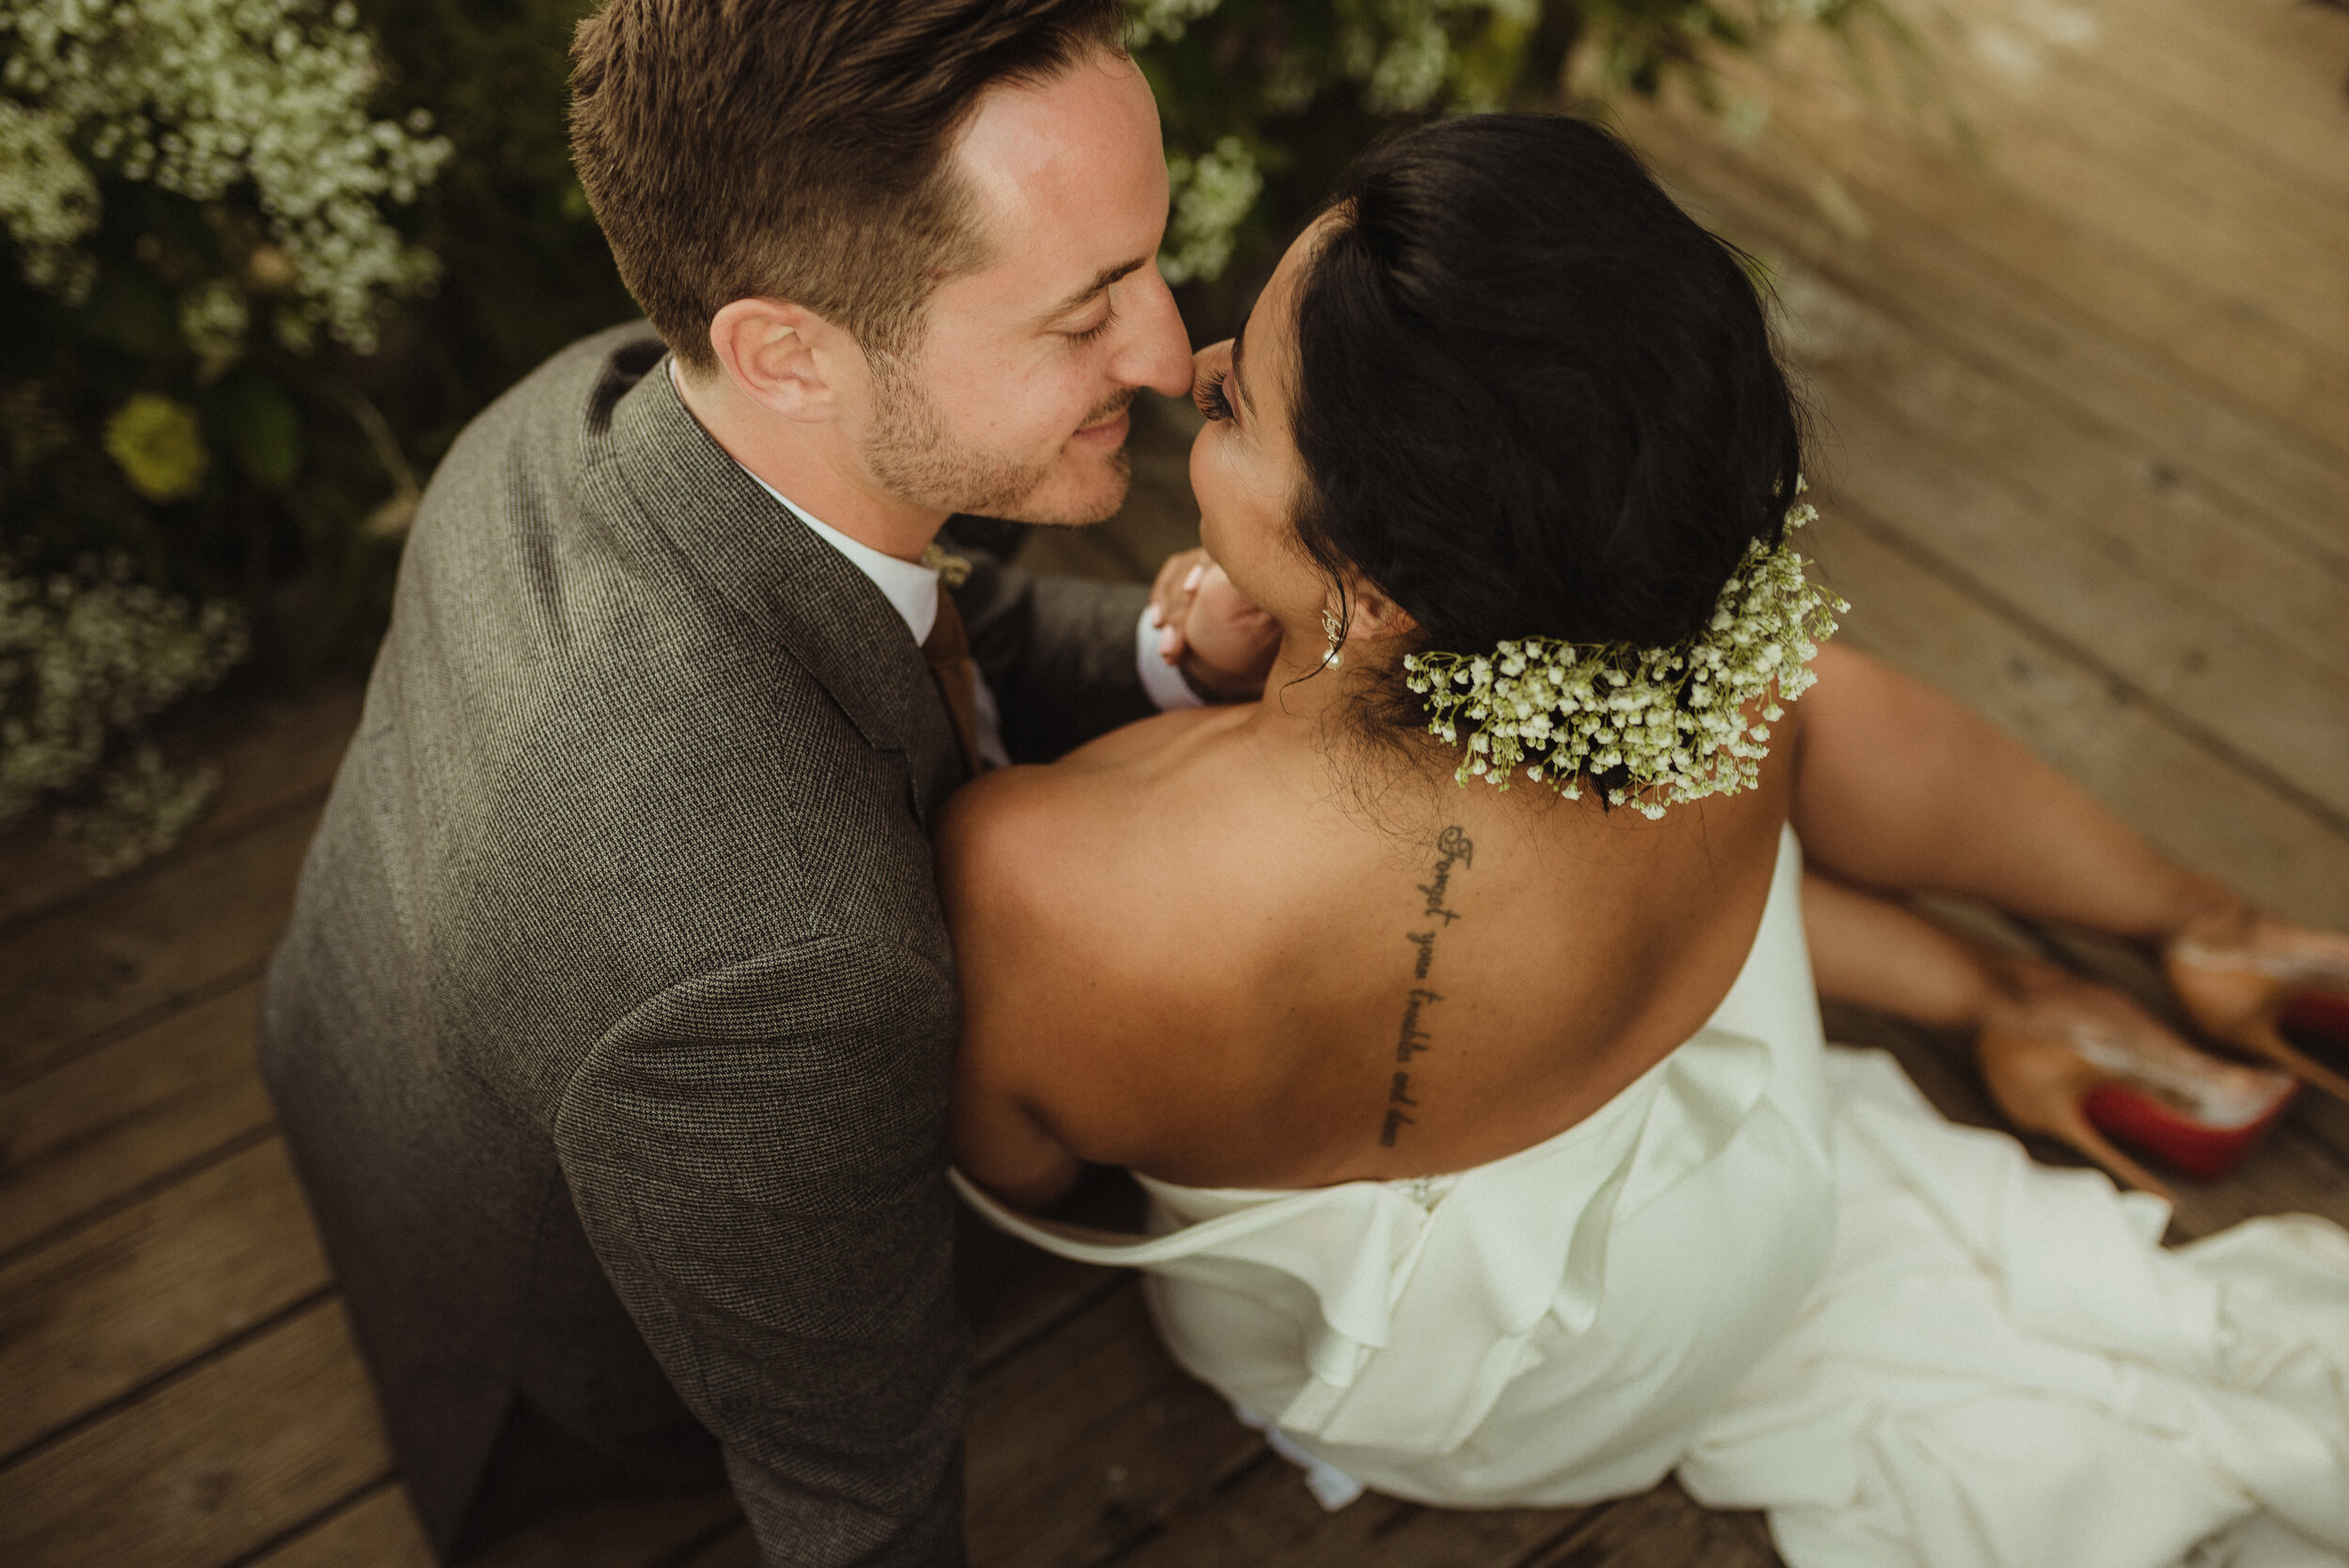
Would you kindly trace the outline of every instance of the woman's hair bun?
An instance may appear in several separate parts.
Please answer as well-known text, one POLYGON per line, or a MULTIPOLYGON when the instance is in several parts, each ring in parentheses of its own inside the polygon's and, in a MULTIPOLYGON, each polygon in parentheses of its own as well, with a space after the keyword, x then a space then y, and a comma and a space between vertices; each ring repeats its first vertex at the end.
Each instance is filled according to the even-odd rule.
MULTIPOLYGON (((1751 540, 1777 543, 1802 466, 1802 425, 1743 255, 1684 214, 1615 136, 1565 116, 1497 114, 1451 118, 1406 131, 1365 152, 1343 180, 1299 284, 1293 430, 1311 484, 1298 520, 1301 542, 1327 570, 1353 569, 1376 583, 1417 621, 1419 647, 1473 653, 1525 636, 1657 647, 1701 631, 1751 540)), ((1396 720, 1417 722, 1416 705, 1401 705, 1396 720)))

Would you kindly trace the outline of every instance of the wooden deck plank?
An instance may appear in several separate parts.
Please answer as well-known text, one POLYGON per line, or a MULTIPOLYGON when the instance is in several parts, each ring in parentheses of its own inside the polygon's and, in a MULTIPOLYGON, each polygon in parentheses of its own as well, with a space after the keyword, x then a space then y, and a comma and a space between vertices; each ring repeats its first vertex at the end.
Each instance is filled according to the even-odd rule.
POLYGON ((254 1064, 253 1034, 258 986, 249 982, 0 1094, 0 1259, 41 1234, 134 1190, 186 1163, 268 1126, 272 1113, 254 1064))
MULTIPOLYGON (((1938 233, 1957 253, 2031 281, 2074 315, 2163 358, 2335 464, 2349 457, 2349 374, 2324 340, 2305 338, 2244 303, 2217 293, 2217 281, 2178 272, 2154 254, 2084 224, 2060 206, 2017 189, 2029 153, 1983 177, 1953 147, 1928 142, 1847 93, 1822 71, 1765 77, 1756 67, 1738 65, 1727 76, 1755 91, 1774 91, 1772 124, 1746 149, 1753 162, 1782 162, 1814 191, 1824 174, 1838 186, 1826 207, 1845 240, 1861 239, 1896 212, 1938 233)), ((1982 130, 2005 157, 2010 151, 1991 124, 1982 130)), ((2313 254, 2303 264, 2324 272, 2327 259, 2313 254)))
MULTIPOLYGON (((1126 1271, 1081 1264, 1051 1254, 992 1228, 957 1203, 957 1286, 959 1302, 972 1327, 973 1373, 980 1377, 1019 1354, 1131 1279, 1126 1271)), ((1120 1229, 1124 1217, 1086 1215, 1071 1221, 1120 1229)))
POLYGON ((1927 431, 1928 408, 1911 419, 1889 417, 1889 403, 1862 396, 1837 398, 1829 405, 1851 447, 1822 491, 1825 505, 1843 506, 1900 534, 1919 560, 1932 560, 1938 574, 1993 596, 2017 618, 2092 655, 2098 666, 2181 716, 2341 822, 2349 824, 2349 680, 2217 601, 2147 572, 2125 543, 2068 525, 2059 503, 2030 491, 2019 475, 1985 464, 1987 448, 1927 431))
POLYGON ((396 1482, 385 1479, 341 1509, 252 1560, 248 1568, 438 1568, 412 1510, 396 1482))
POLYGON ((211 1349, 226 1339, 326 1288, 328 1271, 281 1143, 272 1138, 0 1268, 0 1455, 8 1454, 211 1349))
POLYGON ((1173 1365, 1149 1327, 1138 1288, 1128 1282, 1058 1328, 1050 1338, 1002 1363, 974 1383, 969 1423, 967 1539, 973 1568, 1075 1568, 1107 1560, 1157 1530, 1164 1520, 1251 1459, 1263 1446, 1213 1394, 1173 1365))
MULTIPOLYGON (((1968 34, 1996 26, 2021 34, 2051 52, 2040 80, 2046 102, 2061 106, 2065 79, 2082 73, 2101 77, 2162 118, 2297 186, 2305 199, 2321 203, 2349 197, 2349 171, 2335 162, 2333 133, 2343 117, 2342 76, 2349 60, 2349 21, 2325 5, 2243 0, 1937 0, 1937 8, 1968 34)), ((1996 50, 1968 49, 1966 65, 1979 69, 1996 50)))
POLYGON ((1523 1568, 1774 1568, 1780 1562, 1759 1513, 1705 1510, 1687 1497, 1675 1483, 1668 1482, 1651 1491, 1596 1511, 1590 1522, 1525 1561, 1523 1568))
MULTIPOLYGON (((2310 130, 2342 113, 2341 77, 2349 63, 2349 23, 2315 5, 2278 5, 2272 0, 2066 0, 2061 6, 2007 7, 2008 15, 2042 19, 2076 38, 2081 17, 2094 29, 2066 62, 2065 75, 2084 70, 2107 76, 2163 110, 2170 120, 2295 182, 2313 199, 2349 204, 2349 161, 2310 130)), ((1985 21, 1999 13, 1999 0, 1956 0, 1952 8, 1963 17, 1985 21)))
POLYGON ((2042 281, 2019 272, 1995 241, 2002 227, 1992 214, 1983 232, 1952 233, 1879 202, 1863 234, 1838 227, 1821 217, 1813 194, 1826 170, 1803 170, 1790 156, 1731 144, 1712 130, 1648 106, 1627 104, 1620 111, 1626 130, 1690 208, 1750 246, 1799 258, 1834 286, 1978 365, 1994 365, 2058 405, 2070 404, 2138 458, 2150 477, 2159 472, 2192 477, 2209 487, 2226 508, 2337 562, 2349 561, 2349 522, 2338 502, 2349 483, 2349 460, 2278 429, 2258 411, 2170 364, 2158 345, 2081 315, 2042 281))
MULTIPOLYGON (((2180 700, 2213 709, 2230 700, 2236 675, 2208 673, 2208 643, 2279 644, 2303 683, 2324 685, 2328 701, 2349 681, 2349 561, 2335 561, 2244 517, 2196 477, 2145 462, 2129 442, 2032 386, 1972 363, 1796 262, 1785 262, 1775 280, 1782 335, 1824 414, 1825 472, 1869 491, 1906 495, 1902 519, 1916 538, 1979 575, 1996 565, 2012 577, 2011 556, 2033 555, 2092 602, 2091 614, 2069 618, 2078 638, 2138 668, 2178 669, 2207 680, 2180 700), (2165 644, 2144 644, 2140 629, 2103 627, 2167 598, 2186 611, 2165 644), (2022 500, 1996 520, 1971 503, 1975 486, 2004 487, 2022 500), (1942 487, 1940 475, 1954 462, 1983 475, 1958 489, 1942 487), (1974 538, 2002 522, 2015 532, 1983 551, 1974 538), (1911 461, 1920 449, 1941 459, 1928 467, 1911 461)), ((1894 504, 1876 499, 1872 507, 1886 516, 1894 504)))
POLYGON ((1268 1453, 1228 1486, 1172 1519, 1165 1530, 1119 1561, 1119 1568, 1512 1568, 1532 1552, 1574 1528, 1590 1510, 1446 1511, 1371 1494, 1333 1514, 1320 1509, 1291 1465, 1268 1453))
POLYGON ((116 1568, 133 1563, 214 1568, 260 1547, 385 1474, 388 1467, 373 1402, 338 1303, 330 1300, 304 1310, 124 1408, 116 1410, 0 1472, 0 1561, 53 1568, 116 1568))
POLYGON ((1875 507, 1979 571, 1986 565, 1977 534, 1997 531, 2004 578, 2048 599, 2077 592, 2102 617, 2079 633, 2131 667, 2184 687, 2177 697, 2216 724, 2258 731, 2272 644, 2284 644, 2283 683, 2335 702, 2349 663, 2349 562, 2297 548, 2266 520, 2244 515, 2201 479, 2159 460, 2139 442, 1994 362, 1989 366, 1805 267, 1788 264, 1780 280, 1790 349, 1819 384, 1831 465, 1849 469, 1847 483, 1899 486, 1909 502, 1875 507), (2006 486, 2025 498, 1995 522, 1972 504, 1975 489, 2006 486), (2186 615, 2159 613, 2162 598, 2184 598, 2186 615), (1921 474, 1913 457, 1921 450, 1941 459, 1921 474), (1947 483, 1952 464, 1961 470, 1958 489, 1947 483))
MULTIPOLYGON (((1986 141, 1987 164, 1976 181, 2061 217, 2168 282, 2179 295, 2222 302, 2266 323, 2320 365, 2349 369, 2349 290, 2324 259, 2349 252, 2349 209, 2227 139, 2204 136, 2202 120, 2098 68, 2104 29, 2089 13, 1962 0, 1942 12, 1951 20, 1941 75, 1954 101, 1986 141)), ((2349 156, 2349 106, 2337 102, 2299 122, 2295 142, 2349 156)), ((1822 71, 1803 71, 1813 102, 1822 71)), ((2349 26, 2340 43, 2349 57, 2349 26)))
POLYGON ((2083 786, 2165 852, 2295 919, 2334 928, 2349 928, 2349 844, 2301 806, 2182 734, 2109 675, 2013 622, 1893 547, 1897 536, 1873 532, 1865 516, 1847 508, 1824 516, 1812 540, 1829 580, 1853 604, 1846 631, 1858 643, 1971 706, 2083 786))
MULTIPOLYGON (((326 789, 357 722, 362 693, 355 682, 338 682, 300 699, 277 699, 239 705, 165 751, 175 755, 182 751, 220 769, 223 784, 214 804, 166 856, 120 878, 133 879, 249 829, 257 822, 326 789)), ((0 932, 5 932, 42 909, 87 893, 106 880, 94 876, 43 822, 33 822, 0 837, 0 932)))
POLYGON ((102 1042, 105 1033, 159 1019, 210 986, 223 989, 257 975, 289 915, 298 874, 319 812, 314 805, 277 815, 251 831, 205 848, 141 879, 35 920, 0 941, 0 994, 10 998, 8 1028, 0 1037, 0 1085, 13 1084, 102 1042))

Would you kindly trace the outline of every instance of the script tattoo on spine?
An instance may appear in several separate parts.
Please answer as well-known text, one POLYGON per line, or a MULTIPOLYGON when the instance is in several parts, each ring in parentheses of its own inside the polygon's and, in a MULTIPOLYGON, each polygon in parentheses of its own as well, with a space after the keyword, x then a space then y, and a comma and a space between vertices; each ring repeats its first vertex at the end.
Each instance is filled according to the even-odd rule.
MULTIPOLYGON (((1425 901, 1421 915, 1426 928, 1406 933, 1406 939, 1416 950, 1413 977, 1417 983, 1429 979, 1439 937, 1461 917, 1446 904, 1454 868, 1472 869, 1473 841, 1458 825, 1447 827, 1437 840, 1437 858, 1430 881, 1418 887, 1425 901)), ((1396 1062, 1379 1139, 1381 1146, 1394 1147, 1401 1127, 1416 1125, 1410 1112, 1419 1103, 1412 1095, 1410 1064, 1418 1054, 1432 1049, 1433 1040, 1423 1022, 1428 1009, 1445 999, 1421 983, 1408 992, 1395 1057, 1396 1062)))

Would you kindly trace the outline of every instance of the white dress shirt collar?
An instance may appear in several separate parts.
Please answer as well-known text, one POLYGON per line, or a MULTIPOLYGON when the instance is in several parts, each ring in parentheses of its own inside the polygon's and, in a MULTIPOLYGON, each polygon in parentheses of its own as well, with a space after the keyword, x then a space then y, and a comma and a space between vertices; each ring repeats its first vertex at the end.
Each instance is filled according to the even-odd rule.
MULTIPOLYGON (((871 581, 904 621, 918 645, 926 641, 935 624, 941 589, 936 569, 885 554, 823 523, 738 461, 745 474, 871 581)), ((1153 623, 1146 604, 1136 625, 1135 658, 1142 685, 1159 709, 1173 710, 1201 706, 1202 700, 1175 667, 1166 664, 1158 652, 1161 632, 1153 623)), ((980 753, 992 766, 1006 764, 996 701, 982 673, 977 675, 974 698, 980 753)), ((667 364, 673 385, 683 398, 675 360, 667 364)))
POLYGON ((755 481, 819 537, 836 549, 853 566, 874 582, 906 624, 918 645, 926 641, 936 622, 940 590, 939 573, 935 568, 886 554, 825 524, 753 473, 755 481))

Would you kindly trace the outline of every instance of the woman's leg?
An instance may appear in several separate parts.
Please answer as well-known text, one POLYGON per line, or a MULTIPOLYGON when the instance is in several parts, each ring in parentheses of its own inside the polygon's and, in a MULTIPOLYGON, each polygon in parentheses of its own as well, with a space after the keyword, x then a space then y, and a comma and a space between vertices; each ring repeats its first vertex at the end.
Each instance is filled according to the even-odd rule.
POLYGON ((1935 1026, 1972 1030, 1987 1087, 2012 1122, 2065 1140, 2136 1186, 2159 1188, 2085 1119, 2084 1096, 2120 1069, 2084 1047, 2093 1041, 2154 1077, 2221 1089, 2237 1098, 2282 1093, 2246 1069, 2202 1055, 2125 998, 2046 962, 1980 949, 1876 893, 1940 892, 1967 895, 2016 914, 2047 918, 2162 945, 2171 979, 2197 1027, 2349 1098, 2349 1079, 2305 1055, 2279 1032, 2275 1011, 2288 988, 2284 978, 2335 955, 2349 977, 2349 941, 2292 927, 2254 909, 2219 883, 2170 863, 2068 781, 1959 705, 1865 655, 1832 647, 1820 654, 1818 686, 1804 696, 1791 813, 1809 862, 1803 902, 1820 991, 1935 1026))
POLYGON ((2222 885, 2170 863, 2071 782, 1964 706, 1866 654, 1832 644, 1818 655, 1816 686, 1801 698, 1792 815, 1808 861, 1843 881, 1896 892, 1941 892, 1974 897, 1999 908, 2150 941, 2166 941, 2202 915, 2241 905, 2222 885))
POLYGON ((2088 1094, 2109 1072, 2082 1056, 2077 1044, 2081 1030, 2191 1075, 2227 1069, 2201 1058, 2128 1000, 2045 961, 1980 948, 1896 903, 1809 871, 1803 882, 1803 908, 1817 986, 1822 993, 1933 1026, 1968 1031, 1975 1035, 1977 1061, 1992 1097, 2013 1125, 2066 1141, 2128 1185, 2169 1197, 2166 1187, 2089 1122, 2085 1109, 2088 1094))
POLYGON ((1945 928, 1901 903, 1808 870, 1802 884, 1803 911, 1816 987, 1825 995, 1943 1030, 1978 1030, 2005 1010, 2060 993, 2076 996, 2107 990, 2046 959, 1983 947, 1945 928))
POLYGON ((2009 990, 1992 959, 1976 947, 1904 906, 1813 872, 1806 872, 1802 887, 1803 911, 1815 982, 1822 994, 1941 1029, 1976 1029, 2009 990))

